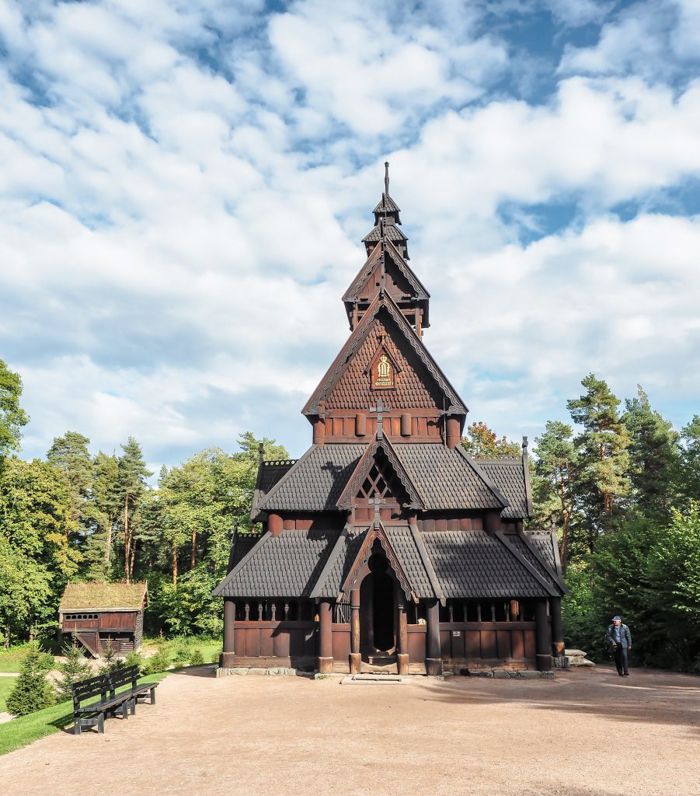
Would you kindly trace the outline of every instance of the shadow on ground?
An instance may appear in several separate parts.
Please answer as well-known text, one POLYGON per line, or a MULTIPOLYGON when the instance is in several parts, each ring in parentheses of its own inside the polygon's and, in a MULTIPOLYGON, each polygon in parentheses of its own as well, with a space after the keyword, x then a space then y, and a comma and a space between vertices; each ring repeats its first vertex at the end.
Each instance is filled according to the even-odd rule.
POLYGON ((618 721, 636 723, 640 722, 685 726, 700 734, 700 677, 655 671, 633 670, 629 678, 620 678, 614 669, 599 668, 594 671, 557 673, 554 680, 481 680, 465 678, 455 678, 431 689, 433 699, 452 703, 459 702, 467 704, 504 703, 523 703, 534 709, 602 716, 618 721))

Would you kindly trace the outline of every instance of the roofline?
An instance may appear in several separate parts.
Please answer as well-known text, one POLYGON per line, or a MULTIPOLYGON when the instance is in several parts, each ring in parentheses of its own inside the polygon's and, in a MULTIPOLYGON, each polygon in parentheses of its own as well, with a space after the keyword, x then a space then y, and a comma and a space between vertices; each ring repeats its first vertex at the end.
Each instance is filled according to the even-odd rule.
POLYGON ((508 501, 500 491, 482 471, 479 466, 469 455, 462 445, 458 443, 455 448, 469 464, 477 475, 492 492, 502 505, 501 511, 502 510, 510 505, 508 501))
POLYGON ((524 557, 506 538, 502 531, 496 531, 495 536, 506 548, 546 590, 551 597, 560 597, 562 596, 524 557))
POLYGON ((258 513, 263 510, 270 497, 274 495, 289 478, 294 469, 307 459, 315 448, 320 446, 313 444, 287 471, 282 477, 263 498, 257 506, 258 513))
MULTIPOLYGON (((528 534, 523 531, 518 531, 517 534, 523 541, 531 552, 541 563, 548 573, 563 590, 565 594, 569 591, 564 583, 562 578, 558 571, 553 571, 547 562, 542 558, 537 550, 531 543, 528 538, 528 534)), ((558 546, 552 532, 548 531, 545 531, 540 533, 540 535, 550 537, 555 557, 555 561, 559 562, 558 546)))
POLYGON ((345 541, 348 537, 347 524, 339 535, 335 543, 321 572, 318 577, 314 586, 309 595, 309 599, 317 599, 321 596, 319 593, 324 585, 330 571, 341 554, 345 541))
POLYGON ((224 596, 221 592, 225 587, 233 578, 248 562, 256 551, 272 537, 272 531, 267 531, 258 541, 258 543, 253 545, 249 551, 214 589, 212 592, 212 597, 224 596))
MULTIPOLYGON (((412 269, 392 242, 387 240, 388 248, 387 250, 400 271, 404 273, 405 278, 409 281, 417 292, 425 294, 417 297, 417 301, 426 301, 430 299, 430 294, 412 269)), ((365 281, 381 255, 379 247, 374 247, 368 258, 362 266, 348 288, 343 295, 342 300, 345 303, 350 303, 354 300, 351 297, 351 292, 360 281, 365 281)))
POLYGON ((409 527, 423 565, 434 593, 437 598, 443 606, 446 604, 446 599, 441 587, 430 558, 419 530, 416 523, 409 521, 409 527))
POLYGON ((468 409, 425 345, 405 318, 399 307, 388 293, 377 295, 324 375, 302 410, 303 415, 318 415, 320 409, 318 405, 327 391, 323 389, 326 384, 334 385, 352 356, 356 355, 360 345, 366 338, 371 324, 381 309, 385 307, 405 336, 407 340, 433 377, 442 391, 448 394, 452 406, 447 415, 467 415, 468 409))
POLYGON ((58 613, 75 612, 126 612, 141 611, 145 610, 145 606, 141 604, 128 607, 121 606, 108 608, 106 607, 58 607, 58 613))
POLYGON ((528 455, 524 450, 521 458, 522 462, 523 472, 525 485, 527 516, 529 520, 533 514, 533 502, 532 498, 529 468, 529 459, 528 455))
POLYGON ((383 447, 391 464, 401 483, 411 499, 410 503, 406 504, 408 508, 425 510, 425 503, 418 489, 411 479, 390 439, 384 434, 380 439, 376 433, 370 441, 349 478, 335 505, 340 509, 347 509, 351 506, 347 503, 355 496, 347 493, 359 488, 359 484, 353 483, 357 474, 374 458, 379 448, 383 447))

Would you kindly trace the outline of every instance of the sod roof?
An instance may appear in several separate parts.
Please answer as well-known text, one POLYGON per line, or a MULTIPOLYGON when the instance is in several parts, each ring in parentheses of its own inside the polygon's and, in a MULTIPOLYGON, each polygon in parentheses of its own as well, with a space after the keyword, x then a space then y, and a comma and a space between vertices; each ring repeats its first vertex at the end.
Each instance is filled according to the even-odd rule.
POLYGON ((147 592, 147 584, 142 582, 129 584, 123 583, 105 583, 88 582, 84 583, 71 583, 67 585, 59 605, 59 610, 98 609, 141 609, 147 592))

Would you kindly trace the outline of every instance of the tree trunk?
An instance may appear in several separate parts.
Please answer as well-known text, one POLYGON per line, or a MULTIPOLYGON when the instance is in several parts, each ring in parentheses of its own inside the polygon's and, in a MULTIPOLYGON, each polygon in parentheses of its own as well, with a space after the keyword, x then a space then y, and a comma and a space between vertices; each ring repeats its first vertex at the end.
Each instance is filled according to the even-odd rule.
POLYGON ((129 579, 133 578, 134 565, 136 548, 137 544, 137 540, 133 538, 133 530, 132 532, 132 537, 130 546, 131 550, 130 558, 129 573, 129 579))
POLYGON ((4 649, 9 649, 10 645, 10 625, 9 621, 6 621, 4 627, 4 636, 3 645, 4 649))
POLYGON ((129 584, 130 582, 129 563, 130 559, 130 542, 128 520, 128 496, 126 494, 124 504, 124 534, 125 556, 125 575, 126 583, 129 584))
POLYGON ((175 541, 173 541, 172 546, 172 579, 173 585, 176 590, 177 587, 178 570, 177 555, 177 547, 175 541))
POLYGON ((111 552, 112 536, 113 520, 111 516, 108 516, 108 520, 106 530, 106 536, 105 549, 104 556, 105 568, 108 569, 110 564, 111 552))
POLYGON ((191 566, 191 569, 194 569, 196 562, 196 543, 197 531, 193 528, 192 532, 191 545, 191 558, 190 562, 191 566))

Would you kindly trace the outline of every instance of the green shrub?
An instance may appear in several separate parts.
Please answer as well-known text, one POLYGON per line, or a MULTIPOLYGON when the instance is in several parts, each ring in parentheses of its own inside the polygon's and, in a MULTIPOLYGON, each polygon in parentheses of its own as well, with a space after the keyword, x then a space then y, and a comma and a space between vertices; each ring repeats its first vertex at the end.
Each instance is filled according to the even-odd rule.
MULTIPOLYGON (((53 691, 46 679, 47 663, 45 653, 41 653, 36 647, 31 647, 21 664, 21 672, 13 689, 7 699, 7 709, 13 716, 22 716, 47 707, 54 703, 53 691)), ((52 662, 48 668, 53 668, 53 659, 49 656, 52 662)))
POLYGON ((190 651, 185 644, 179 643, 175 649, 174 662, 177 664, 183 664, 187 662, 190 658, 190 651))
POLYGON ((57 681, 58 701, 65 701, 72 698, 72 684, 88 678, 92 676, 92 667, 83 654, 74 637, 72 643, 66 643, 62 651, 66 659, 65 663, 60 663, 58 666, 60 676, 57 681))
POLYGON ((168 669, 171 664, 170 656, 165 649, 160 649, 157 653, 148 659, 145 664, 144 673, 151 674, 162 672, 168 669))
POLYGON ((144 658, 139 652, 134 651, 127 653, 125 660, 125 666, 131 666, 135 665, 139 667, 139 671, 143 672, 145 668, 144 658))
POLYGON ((204 664, 204 659, 202 653, 200 649, 196 648, 192 652, 189 658, 190 665, 195 666, 200 666, 204 664))

